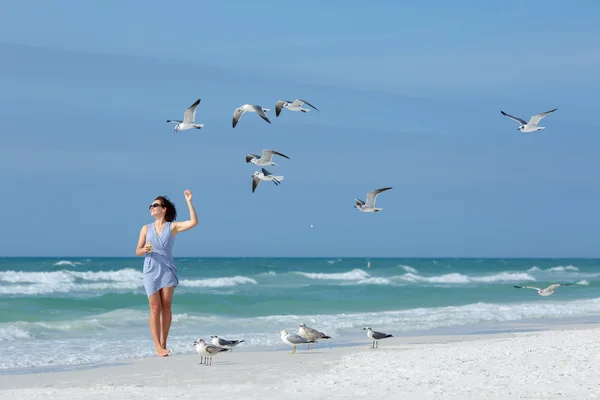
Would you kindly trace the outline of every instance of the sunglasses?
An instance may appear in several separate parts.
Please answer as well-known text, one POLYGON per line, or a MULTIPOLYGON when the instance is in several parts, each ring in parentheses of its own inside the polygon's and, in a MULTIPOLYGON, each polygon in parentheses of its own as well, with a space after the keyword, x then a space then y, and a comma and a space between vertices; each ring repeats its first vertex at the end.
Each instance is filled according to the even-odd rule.
POLYGON ((163 207, 163 205, 158 203, 153 203, 153 204, 149 206, 149 210, 150 209, 158 207, 163 207))

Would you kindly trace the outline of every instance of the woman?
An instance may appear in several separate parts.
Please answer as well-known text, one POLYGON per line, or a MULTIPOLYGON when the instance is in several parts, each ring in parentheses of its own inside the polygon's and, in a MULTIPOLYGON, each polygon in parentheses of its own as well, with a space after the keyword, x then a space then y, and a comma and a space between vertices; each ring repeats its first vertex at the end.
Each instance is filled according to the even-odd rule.
POLYGON ((192 203, 192 194, 190 190, 185 190, 184 194, 190 213, 190 220, 181 222, 174 222, 177 215, 176 207, 167 197, 161 196, 157 197, 149 207, 151 216, 155 218, 154 223, 144 225, 141 229, 136 250, 136 256, 145 256, 143 271, 143 282, 148 297, 150 309, 150 318, 149 323, 157 354, 162 357, 167 356, 170 351, 166 348, 168 335, 172 319, 171 306, 174 289, 178 284, 177 269, 175 265, 172 250, 175 236, 179 233, 190 229, 198 224, 198 219, 192 203))

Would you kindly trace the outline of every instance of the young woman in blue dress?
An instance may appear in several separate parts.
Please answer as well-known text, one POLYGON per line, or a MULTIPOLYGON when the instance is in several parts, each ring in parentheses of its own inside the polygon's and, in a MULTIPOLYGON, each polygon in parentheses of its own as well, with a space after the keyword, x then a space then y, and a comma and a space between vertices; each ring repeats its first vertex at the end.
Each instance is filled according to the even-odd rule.
POLYGON ((190 219, 186 221, 176 222, 177 212, 175 205, 165 196, 158 196, 149 207, 151 216, 156 220, 152 223, 144 225, 141 229, 136 250, 136 256, 145 256, 143 268, 143 280, 146 293, 148 297, 150 311, 149 326, 154 341, 156 353, 161 357, 168 356, 167 340, 172 318, 171 305, 175 288, 178 284, 177 268, 176 268, 172 252, 175 236, 179 233, 195 227, 199 222, 192 201, 192 194, 190 190, 185 190, 184 195, 189 209, 190 219))

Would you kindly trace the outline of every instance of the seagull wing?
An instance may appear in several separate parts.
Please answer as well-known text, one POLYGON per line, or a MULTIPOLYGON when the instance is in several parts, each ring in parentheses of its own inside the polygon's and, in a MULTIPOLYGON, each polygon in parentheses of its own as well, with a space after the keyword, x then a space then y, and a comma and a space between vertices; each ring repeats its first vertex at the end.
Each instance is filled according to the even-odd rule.
POLYGON ((243 114, 245 112, 240 108, 236 108, 233 114, 233 118, 232 123, 233 129, 236 126, 239 120, 243 114))
POLYGON ((305 104, 309 106, 317 111, 320 111, 317 108, 308 102, 304 100, 300 99, 295 100, 298 101, 300 101, 302 104, 299 105, 305 104))
POLYGON ((546 290, 551 290, 556 288, 560 286, 564 286, 573 285, 571 284, 553 284, 549 286, 546 290))
POLYGON ((529 124, 536 125, 537 125, 542 118, 551 113, 557 110, 557 108, 545 112, 531 117, 529 124))
POLYGON ((200 103, 201 99, 199 99, 191 105, 184 113, 184 123, 194 123, 196 110, 198 106, 200 103))
POLYGON ((529 286, 516 286, 516 285, 513 287, 518 288, 526 288, 530 289, 539 290, 537 291, 541 290, 540 288, 529 286))
POLYGON ((271 160, 273 154, 278 155, 287 159, 289 159, 290 158, 286 155, 277 151, 268 149, 270 150, 263 150, 263 157, 265 157, 265 152, 267 152, 271 155, 269 155, 269 160, 271 160))
POLYGON ((312 337, 317 338, 315 339, 321 338, 323 339, 330 338, 330 337, 324 334, 324 333, 312 328, 308 327, 304 327, 305 331, 312 337))
POLYGON ((264 120, 269 123, 271 123, 270 121, 264 112, 262 108, 262 107, 256 105, 252 105, 253 108, 258 115, 264 120))
POLYGON ((522 125, 526 125, 527 123, 527 122, 517 117, 512 116, 508 114, 503 111, 501 111, 501 114, 513 120, 518 122, 522 125))
POLYGON ((366 203, 364 202, 363 201, 359 199, 355 199, 356 205, 359 207, 361 207, 366 203))
POLYGON ((385 187, 387 188, 383 188, 372 191, 367 193, 367 201, 366 203, 368 207, 374 207, 376 198, 379 193, 389 190, 392 187, 385 187))
POLYGON ((379 340, 384 338, 391 337, 391 335, 385 333, 373 331, 373 333, 372 335, 374 339, 379 340))
POLYGON ((262 180, 260 179, 258 175, 254 175, 253 177, 252 184, 252 192, 254 193, 256 189, 260 184, 262 180))
POLYGON ((254 158, 259 159, 260 157, 260 156, 253 154, 248 154, 246 157, 246 162, 248 163, 254 158))
POLYGON ((269 172, 269 171, 264 168, 261 168, 261 170, 264 176, 266 176, 273 175, 273 174, 269 172))
POLYGON ((295 344, 300 344, 313 342, 302 337, 297 334, 293 333, 288 333, 286 337, 286 338, 290 343, 295 344))
POLYGON ((281 100, 280 100, 276 102, 276 116, 277 118, 280 114, 283 107, 286 102, 287 101, 281 100))
POLYGON ((168 123, 181 123, 184 121, 178 120, 167 120, 168 123))
POLYGON ((272 150, 262 150, 261 161, 268 162, 272 160, 273 152, 272 150))
POLYGON ((206 352, 207 352, 212 355, 217 354, 217 353, 227 351, 228 349, 217 346, 209 345, 208 344, 205 348, 206 352))

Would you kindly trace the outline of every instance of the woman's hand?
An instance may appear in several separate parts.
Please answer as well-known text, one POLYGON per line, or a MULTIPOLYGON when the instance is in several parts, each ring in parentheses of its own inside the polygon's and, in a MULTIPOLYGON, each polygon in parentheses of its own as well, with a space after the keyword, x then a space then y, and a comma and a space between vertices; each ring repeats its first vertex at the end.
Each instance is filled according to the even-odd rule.
POLYGON ((190 190, 186 190, 185 189, 184 194, 186 201, 191 201, 192 197, 192 192, 190 190))
POLYGON ((151 242, 147 242, 144 247, 144 251, 147 253, 153 252, 152 251, 152 244, 151 242))

